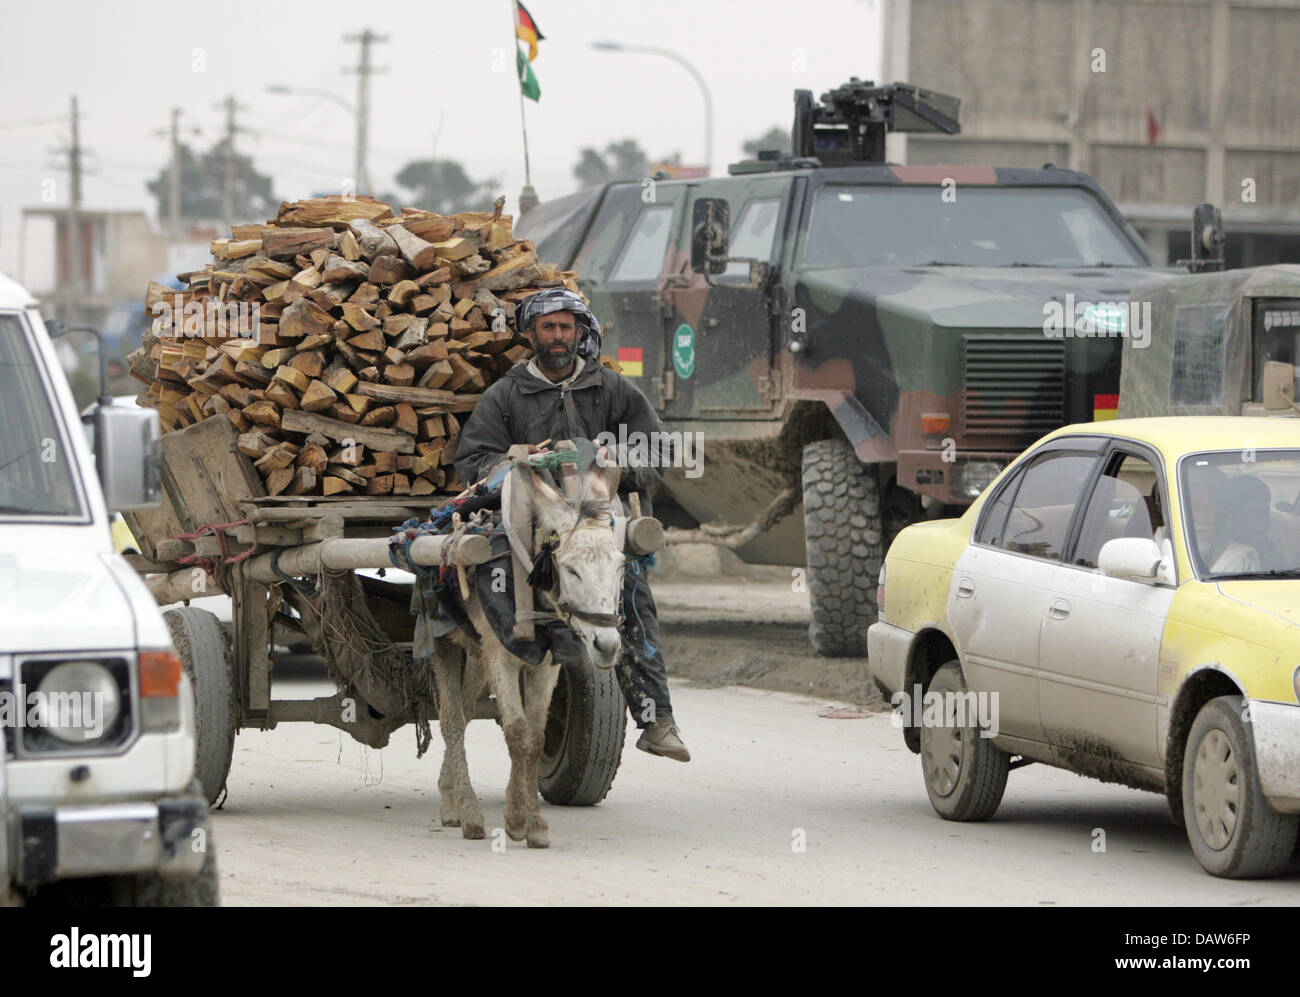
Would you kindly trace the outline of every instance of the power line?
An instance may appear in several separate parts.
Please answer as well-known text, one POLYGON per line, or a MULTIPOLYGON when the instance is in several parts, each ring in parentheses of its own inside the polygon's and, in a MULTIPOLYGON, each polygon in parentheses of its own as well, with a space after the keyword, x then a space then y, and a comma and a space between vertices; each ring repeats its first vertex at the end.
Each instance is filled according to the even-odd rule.
POLYGON ((38 127, 53 124, 63 123, 67 119, 62 116, 57 116, 38 119, 31 119, 24 121, 16 122, 0 123, 0 130, 4 130, 19 129, 31 127, 38 127))

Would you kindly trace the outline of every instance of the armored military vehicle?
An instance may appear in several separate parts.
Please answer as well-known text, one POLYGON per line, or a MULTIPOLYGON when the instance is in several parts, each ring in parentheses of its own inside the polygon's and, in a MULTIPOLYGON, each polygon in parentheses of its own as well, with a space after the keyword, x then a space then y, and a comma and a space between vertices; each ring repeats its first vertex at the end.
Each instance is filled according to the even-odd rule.
POLYGON ((724 542, 748 562, 805 566, 812 607, 811 639, 819 654, 864 655, 882 552, 902 526, 968 504, 1025 445, 1059 425, 1115 415, 1122 338, 1146 333, 1127 326, 1129 291, 1156 273, 1148 248, 1089 176, 1050 165, 1037 169, 885 163, 887 132, 958 132, 958 99, 901 84, 878 86, 855 79, 814 101, 809 91, 796 91, 791 154, 733 164, 725 177, 611 183, 541 205, 522 217, 519 232, 537 243, 540 256, 576 270, 606 333, 605 347, 657 408, 667 430, 702 443, 703 466, 667 467, 656 513, 674 528, 669 537, 724 542))

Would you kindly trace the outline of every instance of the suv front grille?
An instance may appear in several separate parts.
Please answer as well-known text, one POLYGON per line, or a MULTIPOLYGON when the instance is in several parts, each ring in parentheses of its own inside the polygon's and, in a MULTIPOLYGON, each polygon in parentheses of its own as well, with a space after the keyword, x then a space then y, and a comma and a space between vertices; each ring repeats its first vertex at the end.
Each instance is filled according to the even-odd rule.
POLYGON ((1062 425, 1064 420, 1065 340, 1045 338, 1042 334, 999 333, 965 333, 962 343, 963 400, 961 409, 963 436, 1014 437, 1028 442, 1062 425))

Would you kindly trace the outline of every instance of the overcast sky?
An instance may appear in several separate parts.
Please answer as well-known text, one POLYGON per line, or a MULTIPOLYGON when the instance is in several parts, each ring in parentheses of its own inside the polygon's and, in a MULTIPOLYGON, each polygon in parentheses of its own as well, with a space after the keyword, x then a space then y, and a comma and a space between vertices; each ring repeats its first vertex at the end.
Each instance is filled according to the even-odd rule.
MULTIPOLYGON (((334 189, 352 172, 354 123, 349 113, 326 99, 266 94, 267 83, 328 89, 355 101, 357 79, 342 68, 356 63, 358 46, 342 39, 366 26, 390 39, 373 47, 375 64, 389 70, 372 78, 370 173, 378 190, 394 189, 393 176, 407 161, 430 156, 437 134, 437 156, 459 159, 474 178, 498 177, 512 213, 524 176, 510 0, 410 0, 371 4, 339 1, 230 0, 218 5, 183 0, 105 3, 77 0, 5 0, 5 52, 0 71, 0 271, 17 274, 20 207, 41 204, 42 182, 55 179, 55 204, 67 204, 66 160, 50 151, 68 140, 66 120, 28 125, 66 116, 72 93, 81 99, 83 145, 92 151, 83 199, 88 208, 156 208, 143 183, 157 175, 169 156, 164 130, 173 106, 184 107, 183 125, 202 129, 197 145, 213 144, 225 125, 217 103, 232 92, 247 108, 238 121, 256 133, 238 136, 237 145, 274 178, 275 196, 288 200, 334 189)), ((527 5, 545 36, 533 66, 542 90, 540 104, 526 104, 533 182, 543 200, 575 190, 572 170, 581 147, 634 136, 653 158, 679 150, 687 164, 704 160, 705 119, 699 87, 683 68, 660 56, 592 51, 591 41, 606 40, 672 49, 699 68, 711 91, 716 115, 712 159, 715 174, 741 155, 741 144, 775 124, 788 129, 795 87, 820 93, 856 75, 874 79, 880 66, 879 0, 744 0, 530 0, 527 5)), ((29 241, 28 282, 36 285, 48 248, 29 241)))

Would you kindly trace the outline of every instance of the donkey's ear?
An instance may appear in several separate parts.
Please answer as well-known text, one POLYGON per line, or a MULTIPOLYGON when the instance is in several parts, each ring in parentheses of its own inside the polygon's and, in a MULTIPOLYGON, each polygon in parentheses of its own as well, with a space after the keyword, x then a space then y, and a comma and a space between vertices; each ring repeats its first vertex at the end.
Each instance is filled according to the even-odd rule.
POLYGON ((590 467, 588 474, 588 487, 593 489, 603 491, 601 499, 612 499, 617 493, 621 475, 621 470, 617 462, 611 460, 606 462, 606 466, 601 468, 599 460, 590 467))
POLYGON ((532 468, 527 465, 519 465, 528 479, 533 495, 548 502, 564 502, 564 497, 543 475, 539 474, 532 468))

